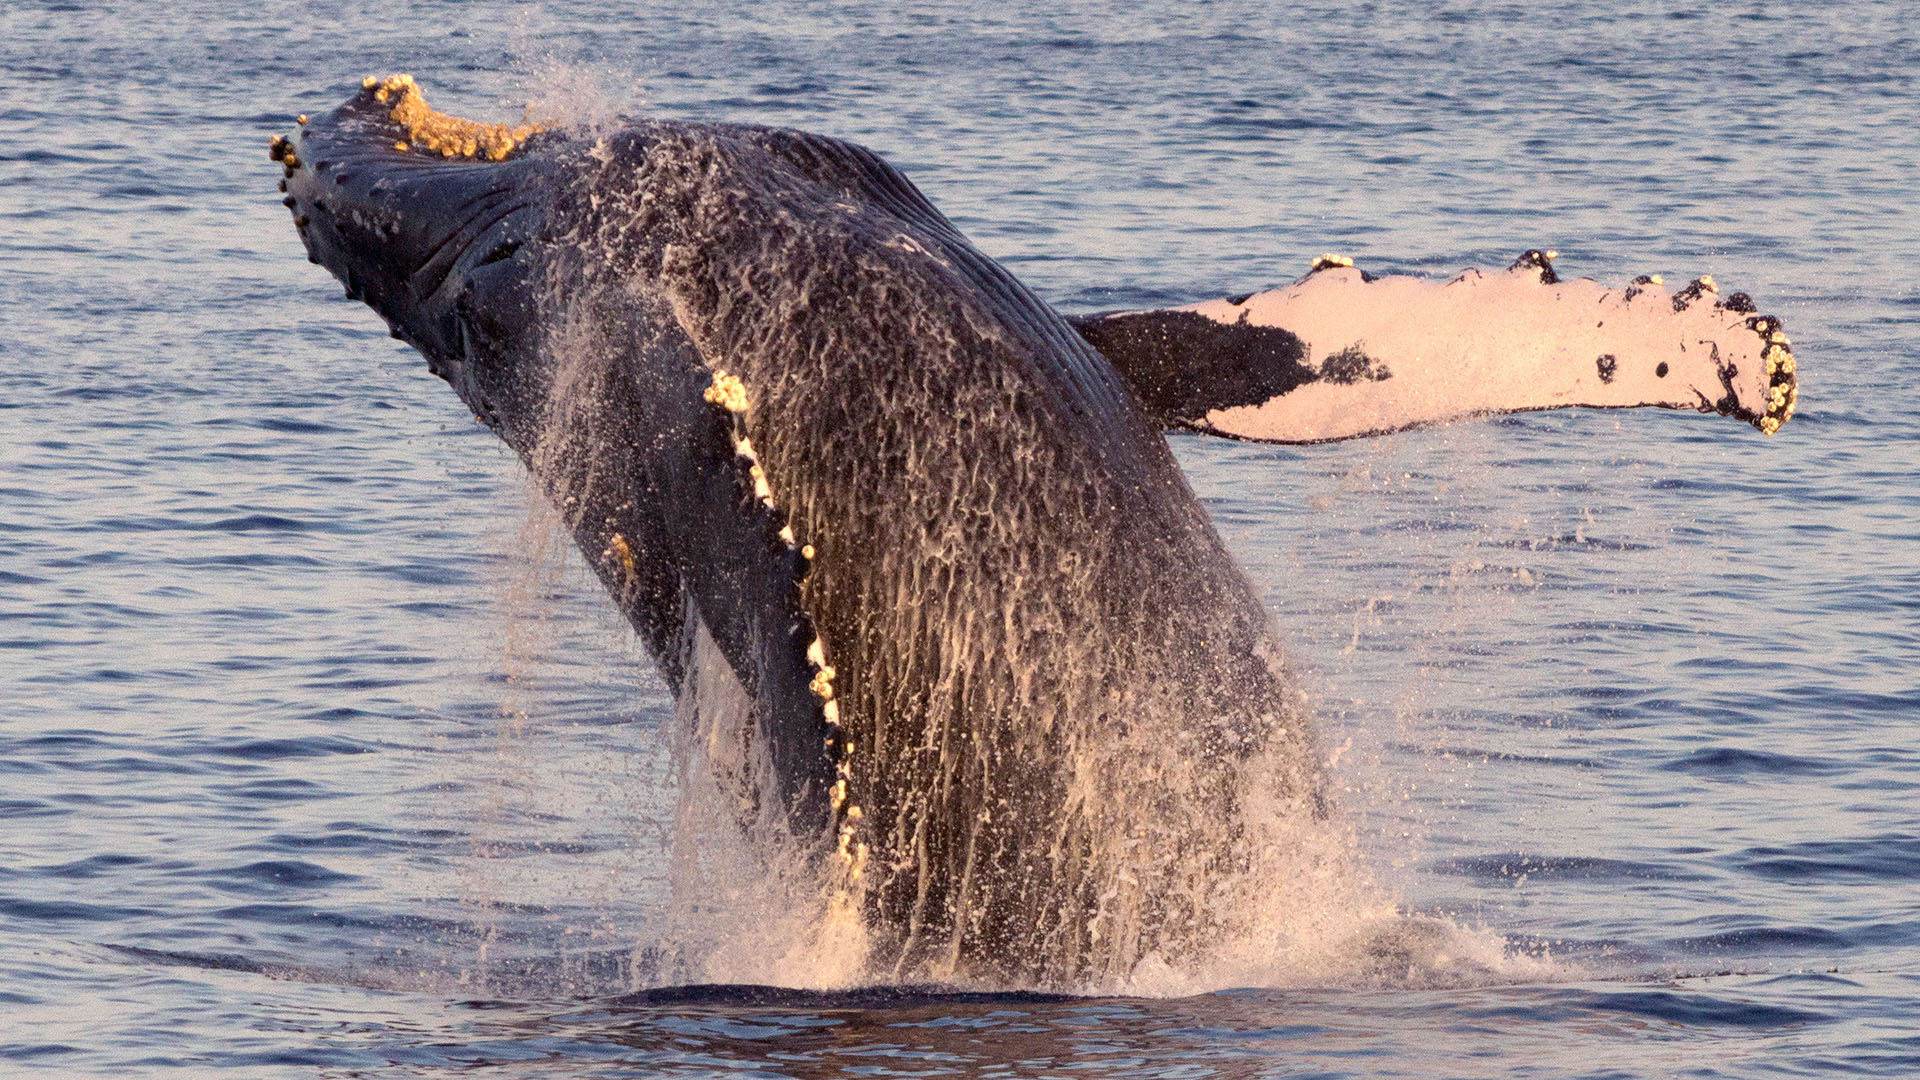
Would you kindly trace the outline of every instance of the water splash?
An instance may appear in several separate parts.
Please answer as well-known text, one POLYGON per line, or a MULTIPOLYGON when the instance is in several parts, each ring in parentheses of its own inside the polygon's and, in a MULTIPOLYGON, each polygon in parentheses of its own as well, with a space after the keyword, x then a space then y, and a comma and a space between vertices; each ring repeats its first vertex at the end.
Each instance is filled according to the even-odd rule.
POLYGON ((673 897, 663 944, 699 982, 837 989, 860 985, 866 975, 870 946, 864 922, 848 899, 838 866, 821 858, 817 839, 792 836, 785 815, 759 793, 774 789, 771 764, 752 734, 754 705, 704 626, 697 629, 687 670, 694 673, 676 706, 674 756, 678 790, 672 862, 673 897))
POLYGON ((561 36, 562 24, 543 9, 527 8, 517 13, 508 32, 508 51, 513 60, 513 87, 526 103, 526 116, 542 124, 586 135, 599 134, 614 127, 622 116, 642 114, 649 98, 645 83, 631 74, 637 67, 637 57, 627 57, 628 62, 588 61, 562 51, 554 44, 561 36))

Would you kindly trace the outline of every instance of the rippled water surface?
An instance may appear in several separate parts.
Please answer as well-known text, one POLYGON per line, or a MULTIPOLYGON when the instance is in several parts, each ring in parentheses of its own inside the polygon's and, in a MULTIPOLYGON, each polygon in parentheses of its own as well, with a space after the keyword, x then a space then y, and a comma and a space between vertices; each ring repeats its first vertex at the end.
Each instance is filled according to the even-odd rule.
POLYGON ((105 1075, 234 1069, 249 1075, 495 1075, 1738 1076, 1920 1074, 1920 492, 1916 491, 1920 18, 1900 3, 1730 3, 1666 12, 1613 3, 1245 5, 811 5, 58 3, 11 0, 0 19, 0 1069, 105 1075), (908 172, 979 244, 1067 311, 1198 299, 1289 280, 1326 249, 1373 269, 1439 273, 1553 245, 1569 274, 1713 276, 1786 317, 1802 360, 1803 412, 1776 438, 1690 415, 1551 414, 1298 450, 1174 438, 1194 486, 1268 598, 1315 696, 1369 871, 1419 927, 1491 947, 1479 963, 1386 942, 1365 978, 1319 981, 1290 972, 1200 996, 1103 998, 882 987, 827 992, 683 984, 663 946, 671 801, 665 691, 597 588, 543 522, 516 461, 302 251, 275 193, 266 137, 343 99, 366 73, 411 70, 444 108, 503 117, 523 104, 788 124, 866 142, 908 172))

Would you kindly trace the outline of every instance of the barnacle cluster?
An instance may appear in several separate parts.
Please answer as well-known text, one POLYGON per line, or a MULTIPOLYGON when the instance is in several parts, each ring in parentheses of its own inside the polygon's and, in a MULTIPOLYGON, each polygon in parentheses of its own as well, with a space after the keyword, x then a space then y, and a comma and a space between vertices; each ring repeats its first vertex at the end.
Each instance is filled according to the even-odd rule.
MULTIPOLYGON (((854 742, 842 728, 834 686, 836 671, 828 661, 825 643, 815 635, 805 654, 812 671, 808 689, 818 700, 829 732, 825 746, 835 759, 835 779, 829 791, 831 807, 838 821, 836 850, 852 881, 861 878, 870 845, 856 840, 856 824, 863 816, 862 808, 851 800, 849 789, 854 742)), ((746 465, 756 500, 772 514, 780 515, 767 473, 746 432, 745 415, 749 406, 746 386, 741 377, 717 370, 703 395, 705 401, 725 411, 731 424, 735 456, 746 465)), ((790 522, 783 522, 776 533, 789 550, 797 553, 803 566, 810 564, 817 552, 811 544, 800 543, 790 522)))
MULTIPOLYGON (((1751 421, 1764 435, 1773 435, 1791 418, 1797 403, 1796 362, 1780 319, 1776 316, 1754 314, 1746 320, 1746 326, 1762 338, 1761 358, 1767 382, 1761 412, 1751 421)), ((1674 295, 1673 306, 1676 312, 1685 310, 1703 297, 1719 297, 1718 288, 1711 275, 1702 275, 1674 295)), ((1717 310, 1739 313, 1752 313, 1755 305, 1746 294, 1737 292, 1714 303, 1717 310)))
POLYGON ((711 384, 704 392, 704 399, 709 403, 719 405, 731 413, 738 414, 744 413, 747 408, 747 398, 745 386, 741 379, 724 371, 716 371, 711 384))
POLYGON ((511 127, 505 124, 484 124, 438 112, 430 108, 411 74, 395 74, 383 80, 370 76, 363 80, 362 87, 381 103, 393 103, 388 117, 406 131, 407 140, 395 142, 395 149, 408 150, 410 144, 447 158, 462 157, 501 161, 532 134, 543 130, 539 124, 527 123, 511 127))
MULTIPOLYGON (((269 159, 282 165, 285 178, 290 178, 300 165, 298 154, 292 142, 283 136, 274 134, 269 141, 269 159)), ((284 181, 281 190, 285 190, 284 181)))
POLYGON ((1763 337, 1766 343, 1761 354, 1768 381, 1766 411, 1755 423, 1764 434, 1773 435, 1792 415, 1797 403, 1796 362, 1778 317, 1761 315, 1747 320, 1748 327, 1763 337))
MULTIPOLYGON (((1766 379, 1765 397, 1757 416, 1751 416, 1751 423, 1765 435, 1773 435, 1791 418, 1797 403, 1796 362, 1778 316, 1752 314, 1744 323, 1762 339, 1761 357, 1766 379)), ((1672 302, 1674 312, 1684 311, 1702 298, 1719 296, 1718 286, 1710 275, 1702 275, 1674 294, 1672 302)), ((1715 310, 1736 313, 1751 313, 1755 311, 1753 301, 1744 293, 1737 292, 1715 302, 1715 310)), ((1657 285, 1659 278, 1650 279, 1657 285)))

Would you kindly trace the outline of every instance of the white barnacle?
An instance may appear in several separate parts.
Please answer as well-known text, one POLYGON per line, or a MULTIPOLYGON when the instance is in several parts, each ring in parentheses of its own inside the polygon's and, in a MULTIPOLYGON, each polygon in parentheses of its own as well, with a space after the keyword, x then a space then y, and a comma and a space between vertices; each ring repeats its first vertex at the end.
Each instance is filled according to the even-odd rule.
POLYGON ((826 664, 824 644, 817 636, 807 648, 807 660, 816 668, 824 668, 826 664))
MULTIPOLYGON (((830 726, 838 727, 840 723, 838 702, 829 699, 823 704, 822 709, 825 720, 830 726)), ((847 743, 847 753, 851 754, 852 744, 847 743)))
POLYGON ((1664 285, 1664 279, 1662 275, 1654 274, 1655 275, 1650 275, 1648 279, 1651 284, 1658 285, 1664 285))

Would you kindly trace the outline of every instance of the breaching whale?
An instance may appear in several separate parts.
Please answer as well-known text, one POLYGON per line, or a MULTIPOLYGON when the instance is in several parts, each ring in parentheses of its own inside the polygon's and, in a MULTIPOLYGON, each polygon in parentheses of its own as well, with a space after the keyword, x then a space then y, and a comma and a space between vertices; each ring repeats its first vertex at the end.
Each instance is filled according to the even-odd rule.
POLYGON ((1307 443, 1371 435, 1471 416, 1569 406, 1695 409, 1745 419, 1769 435, 1792 414, 1797 380, 1781 322, 1703 278, 1671 293, 1654 277, 1615 289, 1557 277, 1551 252, 1529 252, 1507 270, 1434 281, 1370 275, 1331 255, 1280 288, 1174 309, 1063 317, 968 242, 907 179, 867 149, 812 134, 757 126, 639 119, 609 131, 478 124, 432 111, 410 76, 379 79, 270 147, 305 249, 387 322, 526 463, 678 698, 720 678, 748 703, 734 733, 762 768, 739 782, 743 818, 777 826, 866 920, 876 973, 1059 985, 1123 974, 1149 956, 1178 963, 1231 937, 1235 902, 1213 891, 1259 855, 1260 840, 1236 824, 1250 799, 1308 818, 1325 812, 1320 751, 1266 611, 1182 478, 1163 432, 1181 428, 1241 439, 1307 443))

